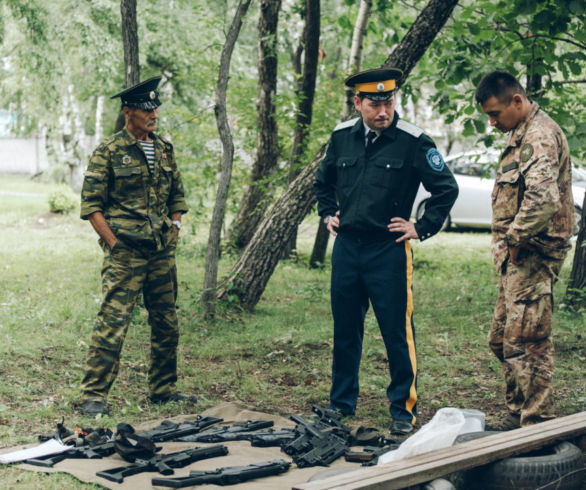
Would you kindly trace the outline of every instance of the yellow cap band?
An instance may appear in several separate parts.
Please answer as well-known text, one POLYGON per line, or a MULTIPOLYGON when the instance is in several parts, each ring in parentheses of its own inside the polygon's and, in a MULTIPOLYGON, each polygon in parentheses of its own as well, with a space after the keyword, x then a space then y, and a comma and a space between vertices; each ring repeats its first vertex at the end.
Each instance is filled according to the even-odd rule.
POLYGON ((364 83, 357 83, 355 86, 355 94, 359 94, 361 92, 373 93, 380 92, 388 92, 394 90, 396 86, 396 80, 392 79, 392 80, 381 81, 364 83))

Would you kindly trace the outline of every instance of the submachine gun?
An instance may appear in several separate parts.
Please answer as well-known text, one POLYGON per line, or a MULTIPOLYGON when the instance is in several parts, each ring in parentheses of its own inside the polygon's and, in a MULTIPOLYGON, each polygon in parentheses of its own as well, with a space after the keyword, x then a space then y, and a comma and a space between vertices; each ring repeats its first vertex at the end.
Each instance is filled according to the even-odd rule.
POLYGON ((281 474, 289 469, 291 463, 281 459, 278 459, 259 463, 255 463, 244 466, 223 467, 210 471, 191 471, 190 476, 173 478, 152 478, 152 486, 161 486, 175 488, 180 488, 203 484, 230 485, 257 478, 281 474))
POLYGON ((319 465, 326 466, 339 457, 345 454, 349 448, 348 441, 351 430, 352 429, 341 422, 341 415, 332 410, 313 406, 312 410, 317 416, 312 423, 297 415, 293 415, 289 418, 298 424, 296 428, 297 438, 283 445, 280 449, 290 456, 299 468, 319 465))

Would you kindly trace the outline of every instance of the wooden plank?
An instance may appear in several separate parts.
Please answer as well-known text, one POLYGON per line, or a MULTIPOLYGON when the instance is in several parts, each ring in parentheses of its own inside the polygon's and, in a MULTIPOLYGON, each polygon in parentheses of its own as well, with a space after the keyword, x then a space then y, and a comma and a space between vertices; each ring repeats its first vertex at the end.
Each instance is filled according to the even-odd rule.
POLYGON ((360 468, 354 471, 324 480, 298 484, 292 490, 371 489, 399 489, 429 481, 453 472, 487 464, 500 459, 525 453, 557 442, 586 434, 586 411, 555 419, 531 426, 497 434, 390 463, 378 466, 360 468))

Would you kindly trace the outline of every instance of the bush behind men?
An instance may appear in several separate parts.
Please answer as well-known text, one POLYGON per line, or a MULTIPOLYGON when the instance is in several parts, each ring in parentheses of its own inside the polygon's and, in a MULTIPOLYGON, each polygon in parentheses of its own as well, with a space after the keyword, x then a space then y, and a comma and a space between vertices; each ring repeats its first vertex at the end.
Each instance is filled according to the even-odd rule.
POLYGON ((477 86, 476 99, 490 119, 490 124, 502 132, 510 134, 499 164, 492 199, 492 254, 494 264, 499 274, 499 292, 489 339, 490 347, 502 364, 506 386, 505 401, 508 412, 494 428, 504 430, 530 425, 553 418, 552 387, 554 356, 551 327, 553 303, 553 287, 570 246, 569 242, 574 225, 574 207, 571 189, 571 166, 569 148, 564 134, 558 125, 533 102, 528 99, 522 87, 513 76, 505 72, 491 72, 477 86))
POLYGON ((183 187, 171 144, 155 133, 160 103, 157 89, 161 76, 149 79, 115 94, 112 98, 120 97, 126 124, 124 129, 103 141, 93 153, 85 174, 82 192, 81 218, 88 219, 99 236, 104 255, 102 271, 102 303, 95 324, 82 385, 81 412, 89 416, 108 413, 106 397, 118 373, 122 347, 138 296, 142 291, 151 329, 151 362, 149 370, 149 397, 152 402, 184 401, 195 402, 195 397, 177 392, 177 350, 179 331, 176 309, 177 285, 175 258, 175 248, 183 214, 187 211, 183 187))

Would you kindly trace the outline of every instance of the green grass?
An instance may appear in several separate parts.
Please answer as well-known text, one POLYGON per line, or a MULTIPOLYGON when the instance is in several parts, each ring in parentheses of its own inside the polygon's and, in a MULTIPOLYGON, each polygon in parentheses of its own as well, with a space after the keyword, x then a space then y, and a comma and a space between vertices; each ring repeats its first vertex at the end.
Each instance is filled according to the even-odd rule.
MULTIPOLYGON (((2 177, 0 184, 0 372, 0 446, 34 442, 38 434, 49 433, 63 416, 67 427, 97 423, 80 417, 74 408, 93 323, 99 305, 101 253, 92 226, 78 218, 78 208, 69 215, 49 215, 48 194, 56 187, 13 177, 2 177)), ((200 301, 208 230, 195 228, 188 215, 178 251, 180 324, 182 332, 179 351, 180 389, 199 395, 198 413, 223 401, 238 401, 249 408, 288 416, 293 413, 309 414, 312 404, 327 405, 330 379, 332 327, 329 299, 329 258, 324 270, 308 270, 306 264, 318 218, 310 216, 300 228, 299 261, 281 261, 254 313, 222 307, 215 323, 203 321, 200 301)), ((490 417, 503 411, 501 369, 486 343, 496 294, 496 276, 490 260, 490 234, 485 232, 444 232, 428 241, 415 244, 414 315, 418 353, 420 425, 428 421, 441 406, 482 409, 490 417)), ((144 308, 137 307, 124 347, 120 373, 108 400, 113 414, 98 423, 112 428, 122 420, 135 425, 145 421, 181 413, 181 406, 152 407, 147 403, 148 329, 144 308)), ((556 288, 555 340, 557 353, 555 379, 557 414, 563 415, 586 410, 583 368, 586 357, 583 316, 561 309, 572 257, 568 258, 556 288)), ((352 425, 376 426, 387 431, 389 420, 385 391, 389 380, 385 349, 371 310, 366 322, 358 413, 352 425)), ((0 488, 92 488, 64 475, 39 475, 11 467, 1 468, 0 488)), ((236 258, 226 255, 222 258, 220 276, 228 272, 236 258)))

